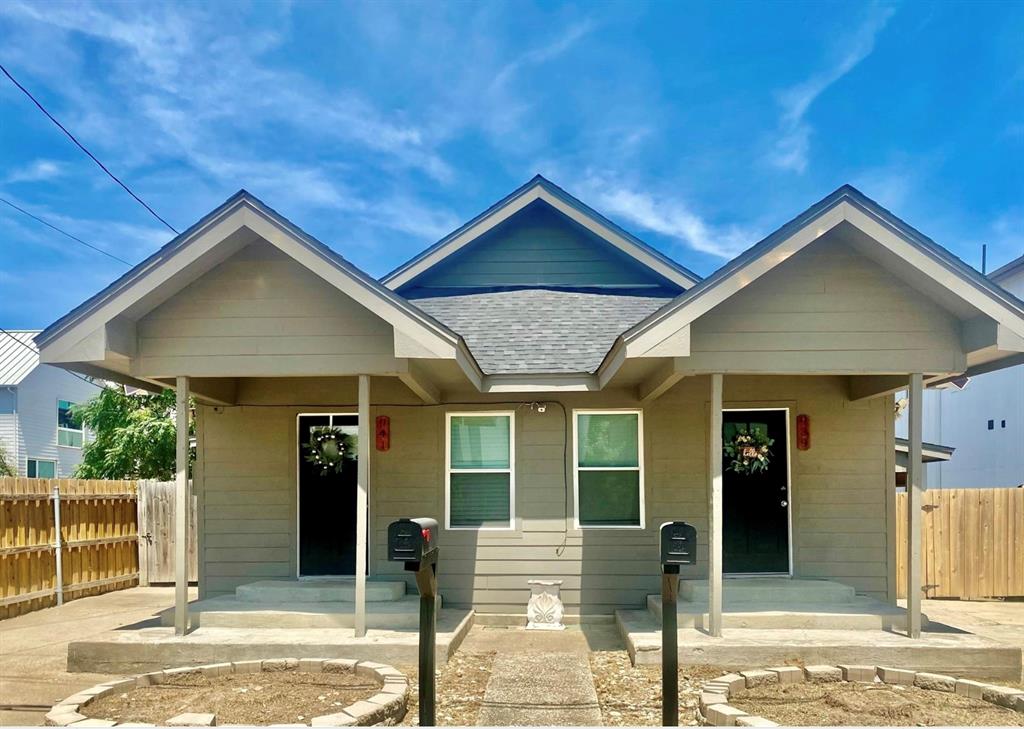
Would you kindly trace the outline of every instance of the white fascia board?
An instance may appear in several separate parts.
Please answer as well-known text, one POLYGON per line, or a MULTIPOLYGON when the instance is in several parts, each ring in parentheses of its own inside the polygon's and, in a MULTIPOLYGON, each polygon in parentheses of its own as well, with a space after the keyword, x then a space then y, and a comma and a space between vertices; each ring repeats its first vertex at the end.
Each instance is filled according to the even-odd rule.
POLYGON ((587 374, 515 375, 485 375, 480 391, 484 393, 520 393, 543 392, 587 392, 600 390, 601 386, 596 376, 587 374))
POLYGON ((454 359, 458 340, 456 336, 443 333, 427 322, 424 316, 418 316, 411 308, 407 309, 386 298, 348 271, 331 264, 319 252, 304 244, 261 212, 247 206, 243 214, 244 225, 364 307, 383 319, 438 358, 454 359))
POLYGON ((642 350, 646 343, 663 341, 682 326, 689 324, 791 257, 844 221, 853 225, 886 249, 940 284, 947 290, 1002 325, 1011 333, 1024 337, 1024 313, 1012 299, 999 296, 997 286, 991 291, 982 288, 945 264, 930 251, 907 240, 882 220, 847 199, 843 199, 785 239, 720 280, 713 283, 677 308, 668 307, 660 317, 656 314, 652 321, 622 336, 627 348, 639 343, 642 350))
POLYGON ((89 311, 69 322, 52 338, 39 349, 44 361, 67 361, 62 358, 63 353, 88 338, 100 336, 97 332, 131 306, 194 263, 218 243, 242 226, 243 213, 237 206, 195 232, 191 240, 174 250, 166 257, 155 259, 147 267, 137 271, 103 301, 98 303, 89 311))
POLYGON ((670 281, 686 289, 694 285, 696 281, 682 273, 586 213, 569 204, 537 183, 523 193, 404 270, 398 272, 384 281, 384 285, 393 290, 403 286, 511 217, 535 201, 542 200, 564 215, 670 281))
POLYGON ((927 275, 957 296, 1018 336, 1024 337, 1024 312, 1012 299, 1001 296, 1002 289, 994 285, 992 290, 986 290, 949 267, 930 251, 920 246, 912 244, 883 221, 860 207, 844 201, 843 206, 845 219, 891 252, 927 275))

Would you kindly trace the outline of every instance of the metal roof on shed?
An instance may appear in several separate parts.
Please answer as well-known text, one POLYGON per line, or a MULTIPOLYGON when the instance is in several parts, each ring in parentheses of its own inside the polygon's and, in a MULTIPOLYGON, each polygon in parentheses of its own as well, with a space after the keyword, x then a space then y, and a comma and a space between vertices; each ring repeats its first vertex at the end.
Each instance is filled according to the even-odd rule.
POLYGON ((4 335, 0 336, 0 386, 16 386, 39 364, 39 355, 33 340, 40 330, 8 330, 11 336, 4 335))

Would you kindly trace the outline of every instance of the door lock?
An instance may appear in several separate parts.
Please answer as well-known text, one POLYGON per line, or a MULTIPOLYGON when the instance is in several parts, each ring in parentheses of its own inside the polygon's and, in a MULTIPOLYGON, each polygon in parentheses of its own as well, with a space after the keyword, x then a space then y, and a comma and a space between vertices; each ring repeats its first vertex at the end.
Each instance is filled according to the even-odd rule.
POLYGON ((786 500, 782 500, 780 503, 780 505, 784 508, 788 506, 788 501, 786 500))

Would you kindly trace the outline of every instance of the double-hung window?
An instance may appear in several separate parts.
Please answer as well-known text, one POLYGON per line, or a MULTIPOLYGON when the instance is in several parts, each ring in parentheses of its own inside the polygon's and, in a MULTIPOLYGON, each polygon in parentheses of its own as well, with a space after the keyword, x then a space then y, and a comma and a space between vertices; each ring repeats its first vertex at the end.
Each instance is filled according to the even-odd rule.
POLYGON ((592 410, 575 410, 574 415, 574 496, 577 528, 645 528, 644 504, 642 412, 637 410, 598 411, 592 410))
POLYGON ((83 448, 84 432, 81 419, 73 414, 72 408, 74 404, 65 400, 58 400, 57 407, 57 445, 63 446, 83 448))
POLYGON ((52 460, 37 459, 29 458, 27 461, 27 476, 30 478, 56 478, 56 462, 52 460))
POLYGON ((447 441, 446 454, 446 529, 514 529, 514 412, 448 413, 446 420, 447 441))

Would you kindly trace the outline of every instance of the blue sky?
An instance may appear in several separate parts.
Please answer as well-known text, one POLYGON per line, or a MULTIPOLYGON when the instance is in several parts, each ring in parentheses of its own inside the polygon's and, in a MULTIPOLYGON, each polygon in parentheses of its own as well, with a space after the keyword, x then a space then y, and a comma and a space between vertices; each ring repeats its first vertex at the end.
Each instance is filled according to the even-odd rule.
MULTIPOLYGON (((843 183, 852 183, 976 267, 987 242, 991 269, 1024 252, 1024 2, 918 3, 365 3, 38 3, 0 1, 0 61, 116 173, 180 231, 243 186, 369 273, 380 276, 539 172, 687 266, 704 275, 843 183)), ((109 180, 5 79, 0 79, 0 195, 99 247, 135 262, 168 240, 171 234, 109 180)), ((75 244, 0 204, 0 326, 42 327, 106 285, 126 267, 75 244)))

